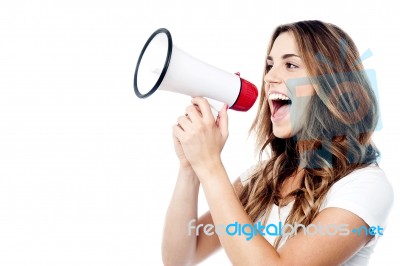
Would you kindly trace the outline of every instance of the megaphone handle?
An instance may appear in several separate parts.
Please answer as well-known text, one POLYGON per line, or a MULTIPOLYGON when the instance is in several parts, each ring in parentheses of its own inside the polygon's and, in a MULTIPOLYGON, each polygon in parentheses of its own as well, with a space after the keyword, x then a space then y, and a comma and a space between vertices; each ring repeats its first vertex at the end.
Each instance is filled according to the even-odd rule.
POLYGON ((215 120, 217 119, 219 111, 221 110, 224 105, 224 103, 214 100, 215 99, 206 98, 210 105, 211 109, 213 115, 215 120))

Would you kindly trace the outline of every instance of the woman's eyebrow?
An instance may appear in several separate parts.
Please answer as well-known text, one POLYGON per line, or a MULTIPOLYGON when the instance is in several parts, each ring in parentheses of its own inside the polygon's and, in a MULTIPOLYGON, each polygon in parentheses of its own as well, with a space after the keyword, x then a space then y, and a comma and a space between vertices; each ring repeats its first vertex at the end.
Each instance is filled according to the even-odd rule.
MULTIPOLYGON (((285 54, 280 58, 285 59, 292 57, 299 57, 300 59, 300 56, 295 54, 285 54)), ((268 57, 267 55, 267 60, 269 60, 273 61, 273 57, 269 55, 268 57)))

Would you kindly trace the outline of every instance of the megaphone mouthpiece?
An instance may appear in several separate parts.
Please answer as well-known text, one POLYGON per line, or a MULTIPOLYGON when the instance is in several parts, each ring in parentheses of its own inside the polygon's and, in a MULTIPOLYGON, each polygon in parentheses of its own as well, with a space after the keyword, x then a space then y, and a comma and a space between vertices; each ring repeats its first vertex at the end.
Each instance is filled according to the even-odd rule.
POLYGON ((238 111, 248 111, 253 105, 257 99, 258 95, 258 91, 255 85, 244 79, 240 78, 241 87, 240 90, 239 94, 235 103, 231 106, 230 105, 230 109, 238 111))

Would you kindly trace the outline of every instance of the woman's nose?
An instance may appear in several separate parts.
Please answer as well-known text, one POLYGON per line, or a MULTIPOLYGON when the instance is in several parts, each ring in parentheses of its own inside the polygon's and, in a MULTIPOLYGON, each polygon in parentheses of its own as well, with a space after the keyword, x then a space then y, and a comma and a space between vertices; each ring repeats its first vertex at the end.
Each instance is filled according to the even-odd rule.
POLYGON ((279 69, 273 67, 265 74, 264 81, 265 83, 269 83, 270 84, 275 83, 279 83, 281 79, 280 80, 279 69))
POLYGON ((281 83, 281 79, 277 75, 273 74, 272 75, 270 70, 264 77, 265 87, 265 88, 267 91, 272 87, 280 84, 281 83))

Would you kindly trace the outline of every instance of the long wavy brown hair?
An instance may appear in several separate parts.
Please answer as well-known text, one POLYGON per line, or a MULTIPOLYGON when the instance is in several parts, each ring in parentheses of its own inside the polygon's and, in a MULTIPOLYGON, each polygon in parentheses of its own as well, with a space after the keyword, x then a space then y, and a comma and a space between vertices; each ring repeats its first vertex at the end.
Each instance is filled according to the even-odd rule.
MULTIPOLYGON (((276 39, 283 31, 292 33, 297 43, 299 52, 309 74, 308 78, 316 93, 311 99, 303 128, 295 136, 285 139, 275 137, 272 129, 271 114, 265 91, 265 85, 263 81, 258 112, 250 130, 255 136, 257 151, 260 156, 260 165, 250 176, 239 197, 246 211, 254 222, 263 217, 264 225, 274 203, 278 205, 290 198, 294 198, 293 206, 285 223, 309 225, 317 215, 329 189, 334 183, 355 170, 377 162, 379 152, 372 142, 371 136, 376 127, 378 119, 378 110, 377 101, 369 80, 360 59, 359 53, 352 39, 337 26, 319 21, 301 21, 279 26, 273 32, 267 52, 269 54, 276 39), (300 187, 283 198, 280 192, 284 180, 297 173, 302 168, 301 183, 300 187), (270 155, 268 160, 261 159, 266 152, 270 155)), ((278 247, 281 240, 281 236, 276 239, 274 246, 278 247)), ((269 70, 265 67, 263 79, 269 70)))

